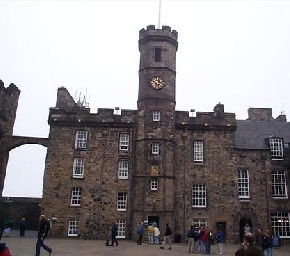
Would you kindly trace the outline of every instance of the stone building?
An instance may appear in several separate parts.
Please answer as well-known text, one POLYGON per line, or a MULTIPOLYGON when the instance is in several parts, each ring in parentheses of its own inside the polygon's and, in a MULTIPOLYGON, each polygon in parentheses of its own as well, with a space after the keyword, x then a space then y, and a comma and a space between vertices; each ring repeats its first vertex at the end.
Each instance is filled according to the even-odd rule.
POLYGON ((91 113, 90 109, 73 100, 66 88, 58 88, 56 106, 50 109, 48 122, 50 126, 49 140, 44 177, 42 208, 43 212, 54 221, 52 235, 56 237, 75 237, 103 239, 108 237, 112 221, 118 224, 118 238, 135 239, 138 223, 156 222, 163 232, 167 221, 172 228, 175 238, 184 236, 191 224, 198 226, 208 226, 215 232, 217 228, 223 228, 227 241, 238 242, 243 235, 245 223, 249 224, 253 231, 260 227, 264 228, 272 228, 274 233, 284 239, 290 238, 290 203, 288 197, 290 124, 286 120, 286 116, 282 115, 274 119, 270 108, 250 108, 248 112, 249 116, 247 120, 236 120, 235 113, 225 113, 223 105, 219 103, 214 107, 213 112, 197 112, 195 117, 187 111, 175 111, 176 71, 176 54, 178 46, 178 33, 167 26, 157 29, 152 25, 139 31, 140 64, 139 69, 139 90, 137 102, 137 110, 121 110, 119 114, 112 109, 98 109, 97 113, 91 113))

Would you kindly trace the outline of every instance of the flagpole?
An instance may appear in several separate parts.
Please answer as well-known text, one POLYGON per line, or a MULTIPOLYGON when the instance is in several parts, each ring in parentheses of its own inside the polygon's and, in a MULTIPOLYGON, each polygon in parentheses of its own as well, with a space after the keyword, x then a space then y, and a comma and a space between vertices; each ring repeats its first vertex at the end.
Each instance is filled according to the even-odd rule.
POLYGON ((158 22, 158 29, 162 28, 160 26, 161 12, 161 0, 159 0, 159 9, 158 22))

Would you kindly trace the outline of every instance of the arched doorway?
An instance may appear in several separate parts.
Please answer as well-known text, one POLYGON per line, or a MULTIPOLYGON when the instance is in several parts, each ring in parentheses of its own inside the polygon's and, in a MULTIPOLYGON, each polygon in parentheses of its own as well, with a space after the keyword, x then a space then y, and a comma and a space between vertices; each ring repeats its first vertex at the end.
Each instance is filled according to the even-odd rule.
POLYGON ((3 196, 14 197, 30 197, 41 198, 42 196, 43 177, 45 165, 45 159, 47 151, 47 148, 41 145, 37 144, 25 144, 11 150, 9 154, 9 159, 7 167, 6 176, 4 182, 3 196))
POLYGON ((243 216, 240 220, 239 226, 239 230, 240 242, 242 242, 244 237, 245 231, 245 227, 248 226, 249 226, 250 230, 251 233, 253 229, 252 219, 248 216, 243 216))

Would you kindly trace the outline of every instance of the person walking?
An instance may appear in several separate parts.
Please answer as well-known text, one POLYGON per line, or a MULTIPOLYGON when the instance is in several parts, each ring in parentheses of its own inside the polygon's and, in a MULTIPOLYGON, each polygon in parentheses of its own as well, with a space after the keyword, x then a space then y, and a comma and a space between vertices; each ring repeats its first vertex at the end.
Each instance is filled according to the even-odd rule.
POLYGON ((41 247, 49 253, 50 256, 52 252, 52 249, 48 246, 44 244, 44 240, 47 236, 50 229, 50 224, 45 217, 45 215, 41 215, 39 220, 38 233, 36 247, 36 255, 34 256, 40 256, 40 251, 41 247))
POLYGON ((195 231, 193 225, 191 225, 191 226, 187 233, 188 241, 188 251, 189 253, 193 253, 194 251, 194 239, 195 233, 194 233, 195 231))
POLYGON ((118 241, 116 237, 117 237, 118 229, 118 227, 116 223, 112 222, 111 237, 111 239, 112 241, 110 246, 114 246, 114 242, 116 245, 117 247, 118 245, 118 241))
POLYGON ((169 225, 169 223, 166 223, 165 233, 163 242, 162 243, 162 247, 161 245, 160 249, 165 249, 165 245, 168 244, 169 246, 168 250, 169 250, 173 249, 171 247, 171 242, 172 238, 171 237, 172 233, 171 229, 169 225))
POLYGON ((216 240, 218 247, 217 254, 221 255, 222 253, 223 255, 223 247, 224 235, 222 231, 220 230, 218 230, 216 236, 216 240))

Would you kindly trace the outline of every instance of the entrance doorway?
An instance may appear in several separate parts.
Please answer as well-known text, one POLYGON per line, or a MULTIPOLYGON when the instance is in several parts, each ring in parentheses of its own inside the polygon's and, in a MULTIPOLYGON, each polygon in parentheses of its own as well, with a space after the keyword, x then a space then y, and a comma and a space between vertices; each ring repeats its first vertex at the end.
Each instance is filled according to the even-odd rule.
POLYGON ((159 226, 159 216, 148 216, 148 224, 151 224, 149 223, 153 224, 155 222, 158 228, 159 226))
POLYGON ((250 232, 252 232, 252 221, 250 217, 242 217, 240 220, 240 242, 243 242, 243 240, 245 232, 245 227, 249 226, 250 232))
POLYGON ((226 240, 226 222, 217 222, 216 225, 217 232, 219 230, 223 232, 224 236, 224 241, 223 241, 225 244, 226 240))

